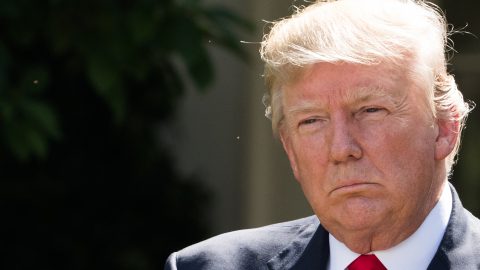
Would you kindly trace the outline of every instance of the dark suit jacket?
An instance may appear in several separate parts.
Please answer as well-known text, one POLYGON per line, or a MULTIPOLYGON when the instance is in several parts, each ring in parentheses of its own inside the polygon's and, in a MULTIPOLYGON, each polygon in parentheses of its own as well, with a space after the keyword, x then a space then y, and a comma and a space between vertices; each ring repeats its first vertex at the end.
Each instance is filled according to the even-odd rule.
MULTIPOLYGON (((191 246, 173 254, 169 257, 165 266, 165 270, 198 270, 207 269, 211 270, 218 269, 226 270, 255 269, 299 269, 304 270, 313 269, 320 270, 326 268, 329 257, 329 246, 328 233, 319 222, 315 215, 307 218, 268 226, 255 229, 244 230, 223 234, 191 246)), ((439 248, 429 266, 427 270, 448 269, 464 270, 480 269, 480 221, 469 212, 464 209, 453 186, 451 186, 453 205, 451 216, 445 233, 439 248)))

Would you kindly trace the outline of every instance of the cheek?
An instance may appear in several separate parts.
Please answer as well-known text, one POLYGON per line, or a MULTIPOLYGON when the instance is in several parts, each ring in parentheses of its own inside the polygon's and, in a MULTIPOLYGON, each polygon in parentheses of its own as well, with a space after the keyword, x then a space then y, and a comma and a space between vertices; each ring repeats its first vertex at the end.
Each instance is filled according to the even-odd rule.
POLYGON ((324 136, 317 135, 315 136, 304 136, 293 139, 293 149, 295 149, 295 154, 300 175, 302 176, 302 179, 310 179, 309 175, 310 176, 314 176, 322 171, 322 168, 325 168, 328 162, 327 147, 324 136))
POLYGON ((310 203, 313 204, 312 200, 316 200, 325 196, 320 196, 325 184, 325 173, 328 163, 327 147, 324 138, 320 136, 309 136, 311 137, 294 138, 292 143, 298 171, 297 172, 297 179, 300 184, 305 195, 310 203))
POLYGON ((365 148, 373 151, 375 155, 379 155, 383 158, 389 159, 388 157, 395 159, 404 156, 414 156, 422 155, 427 156, 432 154, 435 141, 433 129, 430 127, 419 118, 417 122, 412 119, 407 120, 393 119, 389 119, 389 120, 374 126, 364 129, 365 132, 362 133, 362 140, 365 144, 365 148))
POLYGON ((430 173, 434 168, 434 139, 429 129, 425 128, 408 126, 397 126, 395 127, 388 127, 378 131, 377 139, 371 140, 365 148, 366 154, 372 163, 376 168, 382 174, 384 179, 390 179, 384 184, 389 185, 398 190, 408 190, 421 184, 417 182, 431 177, 430 173))

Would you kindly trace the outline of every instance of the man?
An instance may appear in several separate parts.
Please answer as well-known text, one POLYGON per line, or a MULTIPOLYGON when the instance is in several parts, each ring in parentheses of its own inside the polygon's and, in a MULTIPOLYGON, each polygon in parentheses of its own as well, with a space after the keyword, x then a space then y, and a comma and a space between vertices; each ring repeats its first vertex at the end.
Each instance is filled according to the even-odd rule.
POLYGON ((411 0, 341 0, 318 2, 298 11, 292 17, 276 22, 262 43, 261 55, 265 63, 265 76, 269 94, 267 112, 289 158, 294 174, 316 216, 299 220, 221 235, 184 249, 171 255, 165 269, 390 269, 480 269, 480 221, 463 208, 454 189, 447 181, 459 147, 461 131, 470 108, 457 88, 454 79, 446 70, 445 48, 448 40, 446 22, 435 6, 424 2, 411 0))

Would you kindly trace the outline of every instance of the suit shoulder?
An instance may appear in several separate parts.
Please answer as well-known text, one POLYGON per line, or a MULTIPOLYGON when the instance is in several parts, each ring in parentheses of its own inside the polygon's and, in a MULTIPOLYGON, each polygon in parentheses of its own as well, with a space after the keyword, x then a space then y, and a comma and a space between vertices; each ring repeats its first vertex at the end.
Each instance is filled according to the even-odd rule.
POLYGON ((480 253, 480 220, 470 212, 469 211, 465 209, 464 211, 467 218, 467 225, 468 227, 467 231, 470 235, 469 236, 470 239, 475 240, 478 249, 476 250, 480 253))
POLYGON ((216 236, 183 249, 175 254, 177 266, 182 265, 181 269, 262 269, 267 261, 277 254, 287 245, 300 236, 305 237, 311 237, 317 229, 319 222, 315 216, 305 218, 266 226, 252 229, 248 229, 230 232, 216 236))

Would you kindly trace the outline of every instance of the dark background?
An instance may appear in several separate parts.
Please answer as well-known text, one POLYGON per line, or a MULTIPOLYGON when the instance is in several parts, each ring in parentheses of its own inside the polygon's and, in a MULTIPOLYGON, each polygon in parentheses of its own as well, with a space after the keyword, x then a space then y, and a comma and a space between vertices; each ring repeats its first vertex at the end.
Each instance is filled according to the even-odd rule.
MULTIPOLYGON (((208 92, 215 78, 215 70, 209 48, 212 42, 239 59, 249 58, 239 36, 245 34, 258 41, 253 24, 230 9, 196 0, 175 1, 171 0, 102 1, 86 0, 61 1, 4 0, 0 2, 0 183, 1 243, 7 250, 0 261, 1 269, 161 269, 169 253, 207 237, 213 233, 209 210, 217 203, 216 196, 201 180, 204 176, 182 172, 177 163, 173 151, 159 134, 159 130, 168 129, 176 119, 175 114, 188 86, 201 93, 208 92)), ((453 37, 457 51, 450 67, 467 99, 479 101, 480 73, 480 43, 475 34, 480 35, 479 5, 473 1, 445 2, 448 20, 458 28, 468 24, 466 30, 474 34, 458 34, 453 37)), ((480 203, 477 198, 480 190, 480 147, 476 140, 480 133, 479 112, 475 110, 468 121, 459 163, 455 168, 453 182, 460 192, 465 205, 478 216, 480 212, 480 203)))

